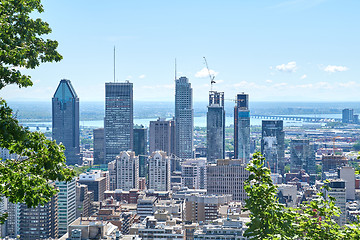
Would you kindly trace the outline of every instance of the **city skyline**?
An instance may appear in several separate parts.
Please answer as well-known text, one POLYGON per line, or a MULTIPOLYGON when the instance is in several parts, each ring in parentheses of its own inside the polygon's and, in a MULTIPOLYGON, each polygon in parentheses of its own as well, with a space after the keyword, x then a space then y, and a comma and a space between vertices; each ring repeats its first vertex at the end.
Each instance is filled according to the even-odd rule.
POLYGON ((71 79, 82 101, 103 101, 105 93, 104 83, 113 80, 113 47, 116 46, 116 80, 122 82, 128 79, 134 83, 134 100, 172 101, 174 93, 174 59, 177 58, 178 68, 178 76, 187 76, 192 83, 194 91, 194 101, 206 101, 210 85, 203 59, 206 55, 211 70, 216 77, 213 91, 222 91, 232 99, 238 92, 248 92, 254 101, 316 101, 360 101, 356 90, 359 85, 357 77, 360 73, 357 57, 360 53, 358 27, 356 23, 360 20, 356 10, 360 5, 358 1, 347 1, 345 5, 339 2, 320 0, 298 0, 296 1, 262 1, 250 2, 230 1, 225 4, 220 2, 184 1, 180 3, 155 2, 124 2, 110 1, 106 4, 94 2, 90 4, 80 1, 43 2, 45 13, 38 15, 49 23, 53 30, 50 37, 59 41, 59 52, 65 57, 60 63, 43 65, 36 70, 23 70, 33 76, 34 87, 20 90, 15 86, 7 86, 0 93, 6 100, 45 100, 51 97, 50 91, 59 79, 66 78, 71 79), (162 92, 161 97, 150 94, 155 88, 162 92), (174 17, 186 13, 186 18, 174 17), (66 19, 61 13, 67 12, 66 19))

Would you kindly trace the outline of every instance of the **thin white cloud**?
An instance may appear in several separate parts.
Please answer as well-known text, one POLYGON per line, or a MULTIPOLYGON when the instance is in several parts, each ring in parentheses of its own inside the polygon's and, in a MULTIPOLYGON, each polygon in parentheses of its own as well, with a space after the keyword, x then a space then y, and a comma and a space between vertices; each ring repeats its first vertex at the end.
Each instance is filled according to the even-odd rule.
POLYGON ((143 74, 139 76, 140 79, 144 79, 146 76, 147 75, 143 74))
POLYGON ((324 68, 324 71, 333 73, 336 72, 341 72, 349 70, 349 68, 345 66, 338 66, 332 65, 328 65, 328 66, 324 68))
POLYGON ((311 84, 308 84, 296 85, 296 88, 313 88, 314 86, 314 85, 310 83, 311 84))
POLYGON ((339 83, 339 86, 342 87, 348 88, 351 87, 358 87, 355 81, 348 81, 350 82, 343 83, 339 83))
POLYGON ((273 81, 269 79, 264 82, 268 83, 272 83, 273 81))
POLYGON ((312 89, 316 90, 327 89, 332 89, 334 88, 333 84, 331 84, 328 82, 315 82, 317 83, 312 83, 296 85, 292 86, 292 88, 297 89, 297 88, 312 89))
POLYGON ((307 76, 306 74, 303 75, 299 78, 302 79, 302 80, 308 77, 307 76))
MULTIPOLYGON (((204 78, 209 77, 209 70, 208 72, 207 68, 204 68, 202 69, 195 74, 195 77, 198 78, 204 78)), ((218 72, 214 72, 216 71, 210 69, 210 74, 213 76, 217 76, 218 74, 218 72)))
POLYGON ((276 88, 280 87, 284 87, 288 85, 287 83, 277 83, 279 84, 275 84, 272 86, 276 88))
POLYGON ((277 65, 276 68, 276 70, 283 72, 295 72, 297 67, 296 68, 296 63, 297 62, 294 61, 290 62, 286 64, 277 65))

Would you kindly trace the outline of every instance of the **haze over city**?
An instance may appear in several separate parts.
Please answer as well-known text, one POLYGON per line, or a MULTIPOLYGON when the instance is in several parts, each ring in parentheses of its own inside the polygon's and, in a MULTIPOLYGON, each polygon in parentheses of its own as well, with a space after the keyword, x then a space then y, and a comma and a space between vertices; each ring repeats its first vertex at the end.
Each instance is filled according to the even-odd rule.
POLYGON ((177 58, 177 66, 178 76, 187 76, 191 82, 194 90, 194 101, 206 101, 210 89, 208 76, 203 59, 205 55, 215 78, 214 90, 225 91, 225 99, 233 99, 238 92, 247 92, 251 97, 251 101, 360 101, 358 93, 359 59, 359 1, 296 0, 292 1, 110 1, 103 2, 93 1, 43 1, 45 12, 38 15, 49 23, 53 31, 49 38, 56 39, 59 43, 59 52, 65 57, 60 63, 44 64, 35 70, 23 72, 30 74, 35 84, 32 88, 20 89, 16 86, 8 86, 0 91, 1 96, 8 100, 30 100, 49 101, 60 79, 70 79, 77 90, 80 101, 104 101, 104 92, 105 82, 113 81, 113 49, 116 45, 116 80, 122 82, 127 79, 134 83, 134 100, 163 101, 174 101, 174 59, 177 58))
POLYGON ((81 1, 1 0, 0 8, 0 239, 52 239, 67 240, 84 239, 131 240, 174 239, 198 240, 213 239, 360 239, 360 151, 359 42, 360 2, 327 0, 184 1, 81 1))

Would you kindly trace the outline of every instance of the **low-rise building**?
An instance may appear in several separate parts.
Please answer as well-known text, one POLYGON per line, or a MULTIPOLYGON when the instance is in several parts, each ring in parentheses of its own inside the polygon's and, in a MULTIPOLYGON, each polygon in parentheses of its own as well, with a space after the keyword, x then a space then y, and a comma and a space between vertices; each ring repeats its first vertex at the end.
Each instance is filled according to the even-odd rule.
POLYGON ((202 222, 211 221, 216 219, 220 216, 218 210, 220 206, 229 203, 232 199, 232 195, 220 195, 222 196, 214 195, 206 195, 193 194, 185 196, 185 200, 184 219, 185 221, 197 223, 202 222))
POLYGON ((148 216, 144 221, 145 223, 134 224, 131 228, 130 230, 130 234, 137 235, 143 240, 164 239, 168 240, 169 239, 184 239, 184 231, 182 225, 174 223, 173 221, 169 221, 171 222, 156 219, 154 216, 148 216))
POLYGON ((243 234, 245 230, 245 224, 244 220, 238 219, 226 218, 228 219, 220 219, 214 223, 205 225, 201 228, 195 231, 193 240, 215 239, 241 240, 243 240, 247 239, 247 238, 243 236, 243 234))

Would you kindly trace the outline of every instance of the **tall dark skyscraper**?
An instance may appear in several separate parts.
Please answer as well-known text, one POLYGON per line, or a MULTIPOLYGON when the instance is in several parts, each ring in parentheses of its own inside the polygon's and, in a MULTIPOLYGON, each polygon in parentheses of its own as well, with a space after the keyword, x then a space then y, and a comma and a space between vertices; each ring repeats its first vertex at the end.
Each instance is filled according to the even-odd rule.
POLYGON ((182 159, 188 159, 193 157, 193 114, 194 114, 192 106, 192 90, 191 85, 187 77, 181 77, 175 81, 175 111, 176 143, 176 156, 182 159))
POLYGON ((105 145, 104 132, 104 128, 98 128, 93 130, 93 145, 94 151, 93 155, 94 159, 94 163, 95 165, 100 164, 104 164, 105 162, 105 145))
POLYGON ((283 120, 263 120, 262 123, 261 154, 266 158, 266 167, 270 166, 271 172, 274 173, 278 173, 282 174, 284 170, 284 159, 285 141, 284 143, 285 134, 283 130, 283 120))
POLYGON ((63 79, 58 86, 56 91, 52 99, 52 137, 57 143, 61 143, 65 146, 65 150, 66 162, 69 165, 80 164, 79 133, 79 99, 70 81, 63 79))
POLYGON ((235 159, 243 159, 247 164, 250 160, 250 122, 249 99, 249 95, 242 93, 237 95, 236 100, 236 104, 234 108, 234 155, 235 159))
POLYGON ((133 131, 133 141, 134 139, 133 145, 133 149, 135 153, 136 156, 141 155, 143 155, 147 154, 147 128, 143 128, 145 127, 141 125, 142 126, 136 126, 133 131))
POLYGON ((128 81, 122 83, 116 82, 105 83, 105 119, 104 123, 105 135, 105 159, 107 163, 115 159, 118 154, 122 151, 127 151, 133 149, 133 84, 128 81))
POLYGON ((209 102, 207 116, 207 159, 208 163, 216 163, 216 159, 225 159, 225 122, 224 99, 224 92, 209 91, 209 102))

